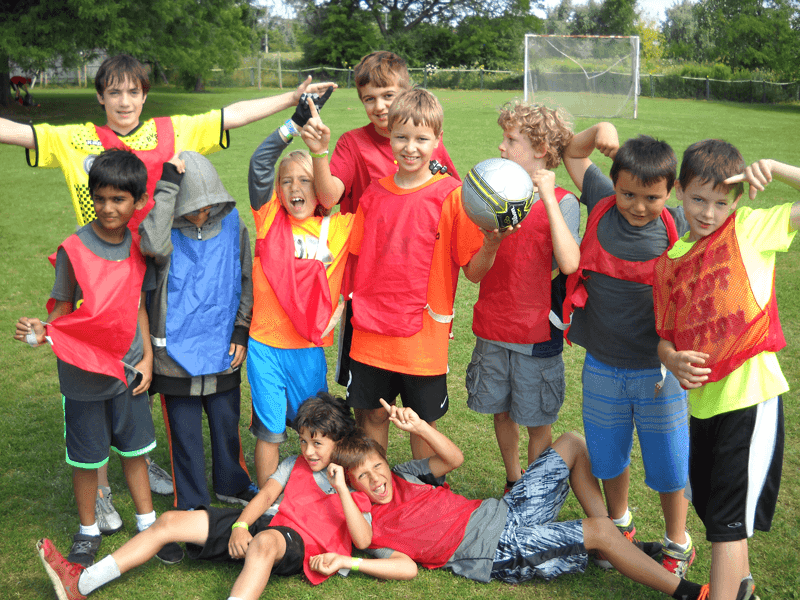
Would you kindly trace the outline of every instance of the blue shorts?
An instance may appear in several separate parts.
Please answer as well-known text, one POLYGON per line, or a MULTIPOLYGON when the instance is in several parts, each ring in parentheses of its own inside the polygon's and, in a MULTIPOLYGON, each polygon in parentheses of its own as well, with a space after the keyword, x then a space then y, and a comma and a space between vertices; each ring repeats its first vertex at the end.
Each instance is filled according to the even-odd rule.
POLYGON ((156 447, 155 435, 148 393, 142 393, 133 397, 131 384, 124 392, 110 399, 91 401, 78 401, 63 397, 63 403, 65 430, 66 462, 74 467, 85 469, 97 469, 108 462, 109 447, 122 456, 128 458, 144 455, 156 447))
POLYGON ((556 522, 569 492, 569 468, 558 453, 551 447, 546 450, 531 464, 522 477, 504 497, 509 509, 504 530, 498 544, 491 573, 491 578, 514 584, 530 580, 537 576, 548 580, 563 574, 584 572, 587 562, 587 554, 584 544, 582 520, 556 522))
POLYGON ((686 393, 672 374, 668 372, 662 388, 656 396, 655 386, 662 378, 660 369, 630 369, 616 368, 600 362, 587 352, 582 373, 583 395, 583 424, 594 477, 605 480, 619 476, 630 463, 634 424, 639 438, 644 466, 646 486, 660 493, 671 493, 685 488, 688 478, 688 409, 686 393))
POLYGON ((271 347, 250 338, 247 357, 247 374, 251 389, 253 412, 253 420, 250 429, 257 439, 272 443, 279 443, 287 440, 286 425, 294 420, 299 406, 308 398, 317 394, 321 391, 327 391, 327 366, 323 348, 282 349, 271 347))

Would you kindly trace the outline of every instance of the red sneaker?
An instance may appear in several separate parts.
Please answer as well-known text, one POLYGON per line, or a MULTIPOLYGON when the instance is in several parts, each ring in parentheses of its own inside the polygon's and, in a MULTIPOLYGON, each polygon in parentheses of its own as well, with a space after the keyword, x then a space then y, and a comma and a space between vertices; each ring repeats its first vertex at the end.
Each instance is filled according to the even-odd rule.
POLYGON ((38 554, 53 585, 56 594, 59 600, 83 600, 87 597, 78 592, 78 581, 81 574, 85 569, 80 565, 68 562, 56 549, 51 540, 45 538, 38 541, 36 545, 38 554))

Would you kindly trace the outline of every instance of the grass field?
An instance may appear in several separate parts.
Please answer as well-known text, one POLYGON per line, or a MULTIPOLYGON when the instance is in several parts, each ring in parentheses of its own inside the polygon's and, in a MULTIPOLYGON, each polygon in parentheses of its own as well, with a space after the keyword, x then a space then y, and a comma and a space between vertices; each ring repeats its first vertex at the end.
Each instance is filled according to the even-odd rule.
MULTIPOLYGON (((34 551, 34 541, 47 535, 65 552, 77 527, 70 468, 64 463, 63 424, 54 355, 46 347, 35 350, 12 340, 13 324, 21 315, 45 317, 44 303, 52 286, 53 270, 45 259, 75 228, 74 215, 61 171, 28 168, 21 148, 0 147, 4 191, 0 211, 0 280, 5 281, 0 299, 0 405, 5 416, 0 422, 0 531, 0 582, 2 598, 54 598, 54 594, 34 551)), ((751 564, 762 600, 799 598, 800 456, 797 400, 800 375, 800 301, 800 243, 777 260, 777 293, 787 345, 779 357, 792 389, 784 398, 787 424, 783 484, 771 533, 758 533, 750 542, 751 564)), ((641 98, 638 120, 615 120, 621 140, 643 132, 669 141, 680 155, 690 143, 706 137, 723 137, 739 147, 748 163, 766 157, 800 165, 800 148, 795 141, 800 124, 800 107, 737 105, 641 98)), ((414 582, 380 582, 358 574, 345 579, 335 578, 315 589, 298 577, 271 581, 263 598, 367 599, 387 596, 407 599, 438 598, 537 599, 544 598, 605 599, 665 597, 628 581, 616 572, 605 573, 590 564, 586 574, 517 586, 495 583, 481 585, 442 571, 422 571, 414 582)), ((474 499, 501 494, 504 472, 489 418, 467 410, 463 376, 475 341, 469 325, 478 288, 463 279, 457 295, 455 338, 451 344, 449 386, 451 410, 439 425, 464 451, 466 463, 448 478, 454 490, 474 499)), ((181 598, 204 600, 225 598, 240 568, 205 564, 188 560, 169 568, 154 560, 92 596, 100 600, 116 598, 148 599, 181 598)), ((501 132, 496 123, 496 109, 516 95, 506 92, 473 92, 437 90, 445 110, 445 142, 462 176, 477 161, 496 155, 501 132)), ((231 148, 210 157, 252 228, 246 185, 248 158, 259 142, 289 115, 283 113, 231 133, 231 148)), ((92 90, 35 90, 40 107, 30 111, 15 107, 0 114, 18 121, 59 124, 86 121, 104 122, 92 90)), ((167 114, 194 114, 259 95, 254 89, 195 95, 155 88, 146 102, 143 118, 167 114)), ((634 447, 630 504, 643 539, 659 539, 663 531, 658 495, 644 487, 640 455, 634 447)), ((576 347, 566 349, 567 399, 553 433, 582 429, 580 414, 580 371, 584 351, 576 347)), ((336 136, 366 121, 354 90, 339 90, 330 100, 322 114, 336 136)), ((132 505, 118 462, 113 461, 109 471, 117 505, 126 529, 102 542, 101 556, 121 546, 135 531, 132 505)), ((688 526, 699 552, 688 578, 706 583, 711 552, 701 524, 691 509, 688 526)), ((800 199, 795 191, 776 182, 753 203, 761 207, 800 199)), ((244 386, 241 432, 252 474, 253 438, 246 428, 250 418, 249 389, 244 386)), ((168 463, 163 421, 158 410, 153 413, 159 446, 153 456, 165 467, 168 463)), ((408 459, 408 443, 394 435, 389 448, 390 462, 408 459)), ((580 518, 580 508, 571 498, 561 518, 580 518)), ((171 508, 171 499, 153 497, 158 513, 171 508)), ((562 167, 556 174, 562 187, 573 187, 562 167)), ((284 455, 298 451, 294 435, 282 450, 284 455)), ((606 173, 611 162, 595 152, 597 162, 606 173)), ((574 124, 577 131, 593 122, 582 118, 574 124)), ((335 368, 335 354, 329 353, 329 369, 335 368)))

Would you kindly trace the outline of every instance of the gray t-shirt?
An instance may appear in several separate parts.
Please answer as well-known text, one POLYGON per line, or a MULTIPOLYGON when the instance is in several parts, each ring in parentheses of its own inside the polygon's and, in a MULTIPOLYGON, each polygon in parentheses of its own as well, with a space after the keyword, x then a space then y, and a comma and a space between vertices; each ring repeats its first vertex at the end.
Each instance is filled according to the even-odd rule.
MULTIPOLYGON (((86 371, 59 359, 57 364, 61 393, 70 400, 85 401, 93 401, 110 399, 124 392, 126 388, 122 381, 110 376, 86 371)), ((74 308, 83 297, 67 253, 63 248, 58 248, 55 270, 55 280, 51 295, 52 299, 71 303, 74 308)), ((126 228, 124 240, 118 244, 109 243, 101 239, 94 231, 90 222, 79 229, 76 234, 87 249, 100 258, 111 261, 120 261, 129 258, 132 237, 126 228)), ((132 367, 139 363, 143 356, 143 338, 137 322, 135 337, 128 351, 122 359, 125 364, 132 367)), ((149 291, 155 288, 155 273, 151 262, 147 260, 147 268, 141 291, 149 291)), ((132 384, 137 374, 134 370, 126 368, 126 375, 128 386, 132 384)))
MULTIPOLYGON (((579 245, 581 241, 579 233, 580 221, 580 206, 578 200, 574 194, 570 193, 563 197, 559 203, 559 207, 569 230, 575 242, 579 245)), ((534 350, 537 345, 550 345, 552 340, 549 340, 540 344, 518 344, 493 340, 483 340, 490 343, 508 350, 530 356, 534 353, 534 350)), ((555 270, 559 266, 554 255, 552 262, 552 269, 555 270)), ((553 336, 563 334, 560 330, 552 330, 553 336)), ((534 196, 534 203, 539 202, 539 195, 537 191, 534 196)), ((560 315, 562 311, 558 310, 556 314, 560 315)))
MULTIPOLYGON (((568 334, 568 340, 583 347, 598 360, 611 366, 632 369, 658 368, 661 364, 657 354, 659 337, 655 329, 652 286, 627 281, 590 271, 585 284, 588 295, 585 309, 574 309, 573 322, 568 334)), ((660 256, 668 247, 668 235, 663 221, 659 218, 641 227, 631 226, 614 206, 599 221, 597 234, 599 242, 606 251, 618 258, 629 261, 644 262, 660 256)), ((582 201, 591 213, 600 200, 615 194, 611 180, 603 174, 597 166, 591 165, 584 175, 582 201)), ((679 237, 688 231, 688 225, 682 208, 667 207, 673 218, 679 237)))
MULTIPOLYGON (((490 498, 482 501, 476 510, 471 514, 461 542, 445 566, 458 575, 482 582, 490 582, 491 572, 499 541, 505 527, 508 510, 508 506, 503 499, 490 498)), ((399 464, 392 469, 396 475, 410 482, 424 485, 421 479, 433 477, 429 465, 429 459, 420 459, 399 464)), ((391 548, 369 549, 368 553, 377 558, 388 558, 395 551, 391 548)))

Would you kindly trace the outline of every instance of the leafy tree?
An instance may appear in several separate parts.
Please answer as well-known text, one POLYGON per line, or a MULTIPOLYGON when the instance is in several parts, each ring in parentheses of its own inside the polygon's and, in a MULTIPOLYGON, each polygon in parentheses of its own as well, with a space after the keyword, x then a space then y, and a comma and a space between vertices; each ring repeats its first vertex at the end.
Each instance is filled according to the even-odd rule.
POLYGON ((362 56, 380 47, 381 39, 369 13, 360 9, 354 4, 342 2, 312 8, 313 13, 306 11, 308 27, 303 37, 302 44, 306 63, 345 67, 356 64, 362 56))
POLYGON ((637 0, 604 0, 599 10, 598 19, 599 31, 595 32, 599 35, 615 35, 620 36, 635 35, 635 30, 636 6, 637 0))
POLYGON ((682 0, 666 10, 666 18, 661 29, 665 39, 665 56, 681 60, 699 62, 710 60, 709 50, 711 45, 709 31, 701 27, 698 18, 699 13, 698 6, 693 0, 682 0))
POLYGON ((640 55, 644 64, 648 65, 656 66, 663 56, 665 48, 665 37, 658 29, 658 24, 655 19, 642 17, 637 17, 635 28, 635 34, 639 36, 640 40, 640 55))
POLYGON ((500 17, 492 18, 477 16, 467 17, 460 22, 456 30, 455 43, 450 49, 451 65, 480 65, 488 69, 501 69, 521 61, 525 33, 534 33, 542 29, 542 20, 534 16, 508 13, 500 17))

